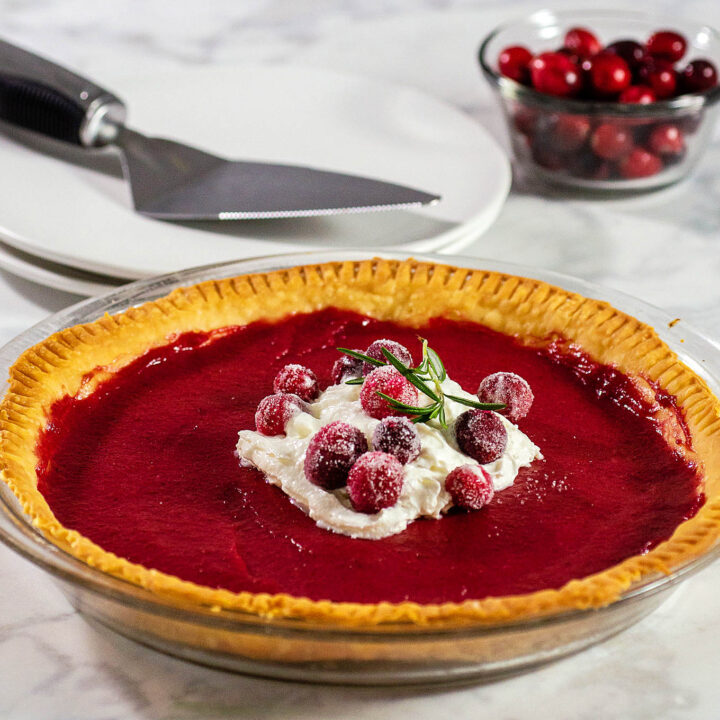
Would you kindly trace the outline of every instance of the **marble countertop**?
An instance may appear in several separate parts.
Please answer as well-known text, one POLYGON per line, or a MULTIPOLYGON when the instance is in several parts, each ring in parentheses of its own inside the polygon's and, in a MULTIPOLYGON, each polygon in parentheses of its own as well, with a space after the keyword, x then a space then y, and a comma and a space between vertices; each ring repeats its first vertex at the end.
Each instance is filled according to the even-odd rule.
MULTIPOLYGON (((185 663, 144 648, 85 621, 41 571, 0 546, 0 716, 8 720, 179 720, 223 718, 388 718, 487 717, 510 720, 551 717, 561 720, 717 719, 720 715, 720 606, 720 563, 685 582, 657 612, 622 634, 583 653, 510 680, 452 689, 352 689, 285 683, 238 676, 185 663)), ((4 37, 101 76, 102 68, 122 66, 129 72, 239 62, 299 63, 350 71, 412 85, 451 102, 479 120, 505 143, 499 114, 472 61, 479 40, 495 23, 532 7, 516 1, 411 0, 369 4, 363 0, 262 0, 166 3, 161 0, 127 0, 91 4, 78 0, 0 0, 4 37)), ((631 293, 693 323, 710 335, 720 338, 720 141, 715 141, 690 179, 658 193, 628 199, 591 201, 546 191, 518 179, 496 224, 464 253, 560 270, 631 293)), ((4 342, 44 316, 77 300, 0 272, 0 341, 4 342)), ((715 0, 688 0, 680 7, 668 0, 644 4, 720 27, 720 4, 715 0)), ((611 5, 635 7, 629 0, 611 5)))

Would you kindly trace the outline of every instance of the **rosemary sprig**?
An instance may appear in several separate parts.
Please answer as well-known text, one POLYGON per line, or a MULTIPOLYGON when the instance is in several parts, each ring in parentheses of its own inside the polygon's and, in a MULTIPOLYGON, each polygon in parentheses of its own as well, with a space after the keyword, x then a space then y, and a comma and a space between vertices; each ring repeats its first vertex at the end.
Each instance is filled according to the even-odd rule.
MULTIPOLYGON (((391 365, 419 390, 433 401, 425 406, 415 406, 404 403, 377 390, 377 394, 387 401, 393 409, 403 414, 412 415, 412 423, 428 423, 434 420, 443 428, 447 428, 445 401, 448 399, 470 407, 486 410, 502 410, 506 405, 499 403, 482 403, 443 392, 442 384, 447 378, 447 373, 443 363, 437 352, 428 346, 428 341, 422 338, 422 361, 416 368, 407 367, 387 349, 381 348, 385 362, 346 348, 336 348, 342 353, 376 366, 391 365)), ((365 378, 354 378, 346 381, 346 384, 362 384, 365 378)))

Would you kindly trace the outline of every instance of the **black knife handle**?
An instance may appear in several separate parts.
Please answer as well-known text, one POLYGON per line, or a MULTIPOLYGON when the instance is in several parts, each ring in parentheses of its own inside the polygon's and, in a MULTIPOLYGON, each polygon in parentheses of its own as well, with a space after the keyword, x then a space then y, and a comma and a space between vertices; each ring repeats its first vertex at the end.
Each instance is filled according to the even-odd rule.
POLYGON ((0 40, 0 118, 6 122, 56 139, 84 146, 100 146, 111 142, 125 118, 125 106, 119 98, 90 81, 42 57, 0 40))

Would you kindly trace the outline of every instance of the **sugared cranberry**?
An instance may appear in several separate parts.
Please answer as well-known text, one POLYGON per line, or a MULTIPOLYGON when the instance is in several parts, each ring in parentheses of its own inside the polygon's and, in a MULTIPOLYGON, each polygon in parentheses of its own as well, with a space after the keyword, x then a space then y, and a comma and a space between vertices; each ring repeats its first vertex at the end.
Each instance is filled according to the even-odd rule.
POLYGON ((607 123, 603 123, 596 128, 591 137, 591 146, 595 154, 600 157, 607 160, 612 160, 617 159, 630 152, 633 146, 633 140, 631 132, 625 127, 619 124, 607 123))
POLYGON ((364 361, 354 357, 342 354, 335 362, 332 367, 331 376, 334 384, 339 384, 350 379, 361 377, 363 372, 364 361))
POLYGON ((566 34, 564 40, 564 47, 568 48, 581 57, 589 57, 597 54, 602 50, 602 45, 595 35, 588 29, 580 27, 576 27, 569 30, 566 34))
POLYGON ((493 412, 474 408, 461 414, 457 419, 455 425, 456 439, 461 450, 481 464, 490 463, 499 458, 504 452, 507 442, 507 431, 500 417, 493 412))
POLYGON ((645 57, 645 50, 642 45, 632 40, 622 40, 611 43, 605 47, 604 52, 614 54, 620 57, 625 61, 632 72, 635 72, 645 57))
POLYGON ((403 482, 403 467, 396 457, 387 453, 374 451, 365 453, 354 464, 347 479, 347 490, 353 509, 359 512, 373 514, 396 503, 402 490, 403 482))
POLYGON ((684 152, 685 146, 683 133, 677 125, 669 124, 663 124, 654 128, 651 132, 648 139, 648 146, 651 151, 658 155, 679 155, 684 152))
POLYGON ((687 45, 685 38, 677 32, 668 30, 662 30, 651 35, 646 44, 646 50, 652 56, 674 63, 680 60, 685 53, 687 45))
POLYGON ((590 123, 587 117, 579 115, 572 115, 564 114, 559 116, 554 124, 550 133, 550 141, 553 148, 559 152, 564 153, 574 152, 580 148, 588 138, 590 130, 590 123))
POLYGON ((484 403, 499 403, 506 404, 505 408, 497 411, 515 423, 527 415, 532 405, 534 398, 530 385, 523 377, 511 372, 498 372, 487 376, 480 383, 477 393, 478 399, 484 403))
POLYGON ((304 411, 305 407, 303 402, 298 396, 287 393, 280 393, 264 397, 258 405, 255 415, 256 430, 263 435, 270 436, 284 435, 286 425, 290 418, 299 413, 304 411))
POLYGON ((368 450, 368 444, 365 435, 357 428, 344 422, 336 421, 321 428, 311 439, 305 454, 304 465, 304 472, 309 481, 327 490, 334 490, 347 484, 348 474, 359 457, 368 450))
POLYGON ((557 96, 570 96, 576 94, 581 87, 581 79, 578 66, 562 53, 552 52, 545 52, 533 58, 530 63, 531 80, 534 88, 540 92, 557 96))
MULTIPOLYGON (((379 339, 372 342, 363 354, 387 364, 387 360, 382 352, 383 348, 387 350, 405 366, 409 367, 413 364, 413 360, 410 351, 403 345, 395 341, 387 339, 379 339)), ((364 363, 363 370, 363 374, 367 375, 377 367, 368 363, 364 363)))
POLYGON ((717 85, 718 81, 718 74, 716 68, 710 61, 699 59, 691 62, 685 67, 680 76, 682 92, 690 93, 703 92, 717 85))
POLYGON ((491 477, 484 468, 468 464, 456 468, 447 475, 445 482, 445 488, 452 498, 453 504, 464 509, 473 510, 479 509, 486 505, 493 499, 494 489, 491 477))
POLYGON ((386 365, 374 369, 366 378, 360 393, 360 401, 364 411, 373 418, 380 419, 398 414, 397 410, 392 407, 386 399, 377 394, 379 392, 408 405, 417 405, 418 397, 418 391, 411 383, 392 366, 386 365))
POLYGON ((599 97, 606 97, 618 94, 630 85, 632 77, 628 64, 620 56, 609 53, 603 53, 593 58, 590 73, 590 77, 593 91, 599 97))
POLYGON ((656 174, 662 169, 663 165, 662 161, 658 156, 647 151, 641 148, 636 148, 619 162, 619 170, 622 177, 628 179, 635 179, 649 177, 656 174))
POLYGON ((304 401, 309 402, 317 398, 319 394, 319 388, 317 378, 314 372, 308 368, 298 364, 288 364, 281 369, 276 376, 273 383, 273 389, 275 393, 291 393, 298 396, 304 401))
POLYGON ((634 85, 625 89, 620 95, 618 99, 620 103, 649 104, 655 102, 657 98, 652 88, 642 85, 634 85))
POLYGON ((419 455, 421 450, 421 444, 418 432, 415 426, 406 416, 391 416, 383 419, 375 428, 372 439, 373 449, 393 455, 403 464, 414 461, 419 455))
POLYGON ((672 63, 661 59, 654 58, 650 58, 641 65, 638 71, 638 76, 642 83, 650 87, 659 101, 671 97, 675 94, 677 87, 677 76, 672 63))
POLYGON ((529 64, 532 58, 532 53, 526 48, 522 46, 511 46, 502 50, 498 58, 498 69, 501 74, 523 84, 528 84, 530 77, 529 64))

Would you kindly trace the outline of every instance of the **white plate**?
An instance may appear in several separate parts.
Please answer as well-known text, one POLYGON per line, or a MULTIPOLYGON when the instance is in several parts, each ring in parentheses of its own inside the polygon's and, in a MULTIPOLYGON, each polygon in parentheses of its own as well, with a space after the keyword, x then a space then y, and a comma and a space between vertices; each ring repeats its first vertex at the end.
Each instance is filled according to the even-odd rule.
POLYGON ((380 178, 441 194, 443 198, 436 206, 415 211, 395 211, 288 220, 173 224, 144 218, 131 210, 128 188, 122 180, 56 160, 0 137, 0 239, 18 249, 67 265, 118 277, 139 278, 195 265, 312 248, 362 247, 430 251, 452 245, 453 251, 480 235, 497 217, 509 189, 511 174, 508 159, 490 135, 471 118, 447 104, 411 89, 357 77, 308 68, 265 66, 249 66, 232 68, 194 69, 130 78, 98 79, 128 102, 131 125, 146 133, 170 136, 229 157, 303 164, 380 178))

